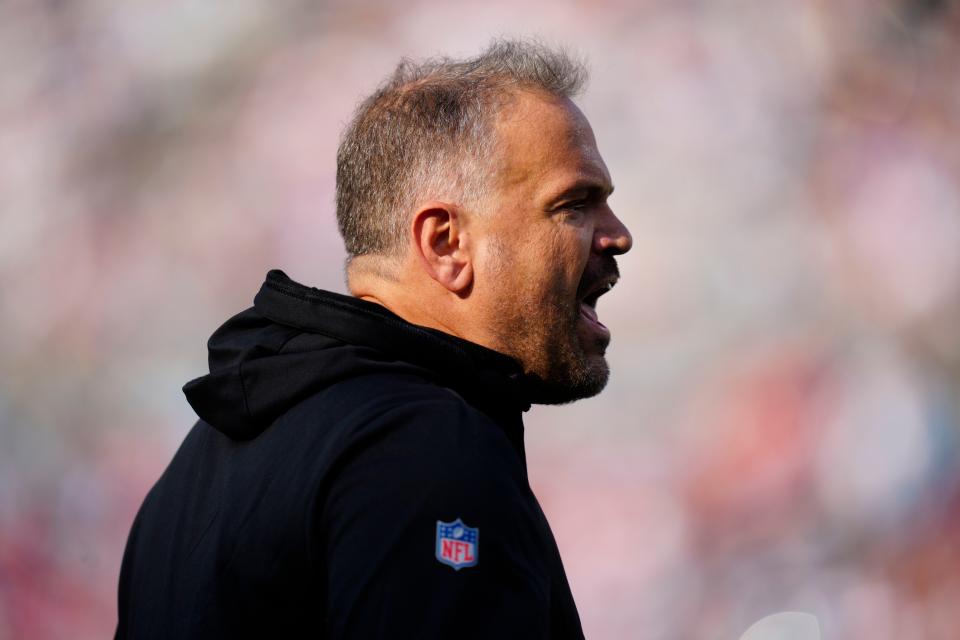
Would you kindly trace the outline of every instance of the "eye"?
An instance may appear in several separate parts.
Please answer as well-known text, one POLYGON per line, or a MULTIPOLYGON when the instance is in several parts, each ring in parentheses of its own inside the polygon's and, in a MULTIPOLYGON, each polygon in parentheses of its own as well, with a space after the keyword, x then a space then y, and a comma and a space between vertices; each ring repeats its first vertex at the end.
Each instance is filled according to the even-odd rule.
POLYGON ((554 216, 556 221, 564 224, 579 227, 585 224, 589 218, 589 203, 585 200, 578 200, 562 204, 554 210, 554 216))
POLYGON ((579 200, 561 205, 560 210, 567 214, 567 216, 582 216, 586 211, 589 204, 586 200, 579 200))
POLYGON ((592 209, 596 203, 590 196, 586 195, 581 197, 575 197, 556 206, 551 211, 551 215, 555 216, 557 220, 571 224, 580 224, 586 221, 589 217, 592 209))

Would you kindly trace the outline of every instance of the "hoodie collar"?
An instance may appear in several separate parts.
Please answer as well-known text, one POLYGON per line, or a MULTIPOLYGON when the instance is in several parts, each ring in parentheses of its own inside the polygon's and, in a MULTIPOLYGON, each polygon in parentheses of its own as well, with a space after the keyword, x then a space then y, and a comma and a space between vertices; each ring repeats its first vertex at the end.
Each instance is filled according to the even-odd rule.
POLYGON ((507 428, 522 431, 520 412, 530 409, 521 367, 513 358, 435 329, 411 324, 382 306, 361 299, 300 285, 278 270, 270 271, 254 301, 254 306, 234 316, 215 331, 208 342, 210 373, 185 384, 184 393, 199 417, 232 438, 242 440, 254 438, 291 407, 340 380, 373 372, 414 373, 457 392, 466 400, 507 428))
MULTIPOLYGON (((455 368, 468 379, 478 374, 485 378, 490 374, 508 379, 518 393, 522 382, 522 368, 513 358, 477 344, 432 328, 412 324, 381 305, 358 298, 306 286, 292 280, 280 269, 270 270, 254 301, 254 307, 263 316, 278 323, 339 339, 347 343, 367 345, 417 365, 450 373, 455 368)), ((525 401, 523 411, 529 409, 530 403, 525 401)))

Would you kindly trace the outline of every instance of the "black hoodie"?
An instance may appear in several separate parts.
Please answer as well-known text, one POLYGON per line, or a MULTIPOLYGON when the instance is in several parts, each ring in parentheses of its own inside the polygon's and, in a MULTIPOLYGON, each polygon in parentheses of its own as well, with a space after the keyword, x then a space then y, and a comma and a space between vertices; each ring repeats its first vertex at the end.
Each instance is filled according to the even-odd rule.
POLYGON ((528 409, 521 371, 514 359, 442 332, 411 324, 377 304, 300 285, 279 271, 270 271, 251 308, 231 318, 212 335, 208 344, 210 373, 183 387, 199 418, 165 472, 147 496, 130 533, 120 575, 118 638, 582 638, 580 623, 553 536, 527 481, 521 413, 528 409))

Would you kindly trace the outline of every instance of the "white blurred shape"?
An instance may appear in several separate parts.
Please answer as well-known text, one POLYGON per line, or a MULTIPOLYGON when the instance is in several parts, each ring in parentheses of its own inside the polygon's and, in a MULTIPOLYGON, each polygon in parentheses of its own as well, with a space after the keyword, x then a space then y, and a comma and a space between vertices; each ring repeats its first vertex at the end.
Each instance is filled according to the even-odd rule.
POLYGON ((740 640, 821 640, 821 635, 818 620, 813 614, 799 612, 781 612, 766 617, 750 627, 740 640))

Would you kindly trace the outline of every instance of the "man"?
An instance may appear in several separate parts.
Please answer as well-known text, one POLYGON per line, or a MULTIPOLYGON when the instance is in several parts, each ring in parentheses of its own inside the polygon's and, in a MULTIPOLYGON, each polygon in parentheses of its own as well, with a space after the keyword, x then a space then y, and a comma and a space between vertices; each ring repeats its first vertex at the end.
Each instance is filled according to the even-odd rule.
POLYGON ((195 638, 244 637, 399 638, 582 638, 579 619, 551 531, 527 483, 521 417, 531 403, 563 403, 597 394, 606 385, 608 330, 597 320, 595 301, 618 279, 614 256, 630 250, 631 236, 606 203, 613 186, 586 119, 571 100, 585 78, 583 68, 562 54, 533 44, 498 41, 476 59, 405 64, 359 108, 338 153, 337 216, 348 253, 348 296, 307 288, 272 270, 250 308, 227 321, 209 340, 210 373, 183 388, 200 419, 141 508, 130 535, 120 578, 118 637, 195 638))

